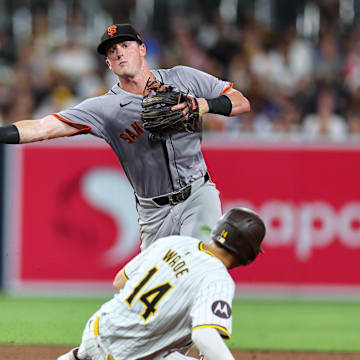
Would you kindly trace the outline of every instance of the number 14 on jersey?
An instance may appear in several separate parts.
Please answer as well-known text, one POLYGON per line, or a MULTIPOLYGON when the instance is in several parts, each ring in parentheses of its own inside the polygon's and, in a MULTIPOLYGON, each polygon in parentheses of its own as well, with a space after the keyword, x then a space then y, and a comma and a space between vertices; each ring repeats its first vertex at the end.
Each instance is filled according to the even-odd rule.
MULTIPOLYGON (((157 310, 157 305, 160 301, 173 286, 168 282, 164 282, 166 283, 160 284, 141 294, 139 296, 138 300, 145 306, 145 310, 140 316, 146 321, 150 315, 154 315, 157 310)), ((149 270, 145 276, 137 285, 131 293, 125 300, 128 304, 130 308, 131 307, 135 299, 140 292, 143 288, 150 280, 155 274, 159 269, 155 266, 149 270)))

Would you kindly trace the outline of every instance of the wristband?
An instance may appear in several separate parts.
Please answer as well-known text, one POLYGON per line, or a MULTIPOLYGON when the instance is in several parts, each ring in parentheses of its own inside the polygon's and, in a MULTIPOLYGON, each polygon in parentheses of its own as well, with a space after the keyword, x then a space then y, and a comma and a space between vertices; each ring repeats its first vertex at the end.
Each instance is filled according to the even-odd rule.
POLYGON ((209 109, 209 113, 213 113, 228 116, 231 114, 232 108, 232 103, 229 97, 225 95, 224 95, 219 96, 219 97, 211 99, 206 99, 208 103, 209 109))
POLYGON ((19 144, 20 142, 20 135, 18 130, 16 126, 14 125, 10 125, 6 126, 0 127, 0 143, 7 144, 19 144))

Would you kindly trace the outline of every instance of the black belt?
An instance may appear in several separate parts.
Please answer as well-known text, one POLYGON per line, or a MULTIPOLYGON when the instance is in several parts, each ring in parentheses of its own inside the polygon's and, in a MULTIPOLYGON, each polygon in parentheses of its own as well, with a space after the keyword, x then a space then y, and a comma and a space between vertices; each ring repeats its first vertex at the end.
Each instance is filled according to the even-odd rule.
MULTIPOLYGON (((178 191, 172 193, 168 195, 154 198, 152 199, 157 205, 161 206, 168 205, 168 204, 175 205, 181 202, 186 200, 191 194, 191 184, 187 186, 178 191)), ((207 171, 204 177, 203 176, 204 181, 204 185, 209 179, 211 179, 207 171)))

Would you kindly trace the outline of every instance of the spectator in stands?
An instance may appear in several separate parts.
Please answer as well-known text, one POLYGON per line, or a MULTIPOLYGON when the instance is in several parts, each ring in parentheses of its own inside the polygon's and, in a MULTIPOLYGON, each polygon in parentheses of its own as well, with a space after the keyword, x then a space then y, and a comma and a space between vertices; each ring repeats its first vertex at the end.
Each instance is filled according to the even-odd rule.
POLYGON ((348 118, 349 134, 352 136, 360 137, 360 113, 359 111, 357 112, 352 112, 348 114, 348 118))
MULTIPOLYGON (((357 134, 357 109, 353 107, 360 102, 360 21, 357 12, 352 26, 343 27, 337 12, 337 6, 334 2, 314 1, 320 12, 320 32, 304 39, 294 26, 284 29, 269 27, 251 18, 241 22, 229 20, 217 10, 212 17, 208 11, 200 12, 201 5, 194 7, 192 12, 185 11, 181 1, 169 6, 166 13, 170 16, 160 25, 169 29, 161 39, 158 23, 149 28, 151 22, 142 24, 148 28, 144 32, 154 34, 153 40, 146 42, 153 45, 153 52, 149 51, 149 61, 166 68, 179 64, 192 66, 231 81, 250 98, 253 105, 251 114, 227 122, 219 116, 210 116, 204 120, 204 128, 208 131, 235 137, 237 133, 264 137, 297 135, 312 138, 320 136, 338 140, 345 139, 348 134, 357 134), (315 105, 319 82, 326 81, 338 94, 342 91, 342 99, 327 92, 321 93, 315 105), (278 91, 282 91, 284 98, 296 105, 293 109, 285 109, 277 103, 278 91), (344 117, 336 114, 334 110, 339 110, 346 115, 347 124, 344 117), (340 106, 335 109, 335 102, 340 106)), ((82 9, 75 5, 73 10, 65 14, 66 20, 60 23, 51 18, 51 11, 32 12, 32 28, 29 34, 0 30, 0 122, 11 114, 12 119, 39 117, 39 114, 55 112, 65 104, 77 103, 85 98, 98 95, 114 83, 114 77, 86 44, 91 43, 91 29, 82 9), (21 94, 21 99, 14 99, 21 94)), ((99 8, 109 14, 110 4, 99 3, 99 8)), ((90 21, 96 28, 96 21, 102 21, 100 16, 90 21)), ((121 11, 118 15, 124 16, 128 14, 121 11)), ((117 16, 118 10, 110 15, 117 16)))
POLYGON ((318 47, 315 52, 315 60, 314 62, 316 79, 319 81, 323 80, 333 84, 339 80, 342 68, 341 58, 340 53, 335 36, 333 34, 325 32, 320 39, 318 47))
POLYGON ((312 139, 319 137, 328 137, 334 140, 344 140, 347 135, 347 126, 344 118, 335 113, 336 97, 333 89, 329 88, 325 88, 320 91, 317 99, 316 112, 308 115, 305 117, 302 129, 304 134, 307 138, 312 139))

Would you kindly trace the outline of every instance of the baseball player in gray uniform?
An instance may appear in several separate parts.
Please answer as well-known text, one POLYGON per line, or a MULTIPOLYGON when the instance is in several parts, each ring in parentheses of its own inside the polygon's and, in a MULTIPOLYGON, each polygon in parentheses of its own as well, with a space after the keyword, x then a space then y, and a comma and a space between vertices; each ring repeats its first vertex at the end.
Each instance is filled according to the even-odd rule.
POLYGON ((177 235, 160 239, 155 242, 126 265, 115 278, 114 285, 119 291, 92 316, 85 327, 80 347, 60 356, 57 360, 75 360, 79 359, 96 360, 128 360, 193 359, 185 355, 194 342, 206 360, 229 360, 234 358, 221 338, 231 338, 232 324, 232 303, 235 285, 227 270, 240 265, 247 265, 253 261, 262 250, 261 243, 265 235, 265 225, 256 213, 244 208, 233 208, 220 218, 212 233, 212 242, 205 243, 197 239, 177 235))
MULTIPOLYGON (((115 152, 134 190, 139 218, 142 251, 157 238, 175 234, 204 238, 201 228, 206 227, 212 228, 221 214, 221 206, 217 189, 210 179, 201 150, 202 131, 192 133, 182 132, 167 135, 160 140, 154 141, 142 126, 141 116, 143 92, 148 80, 155 80, 171 85, 196 98, 200 115, 210 112, 230 116, 235 116, 250 110, 249 101, 238 91, 232 88, 232 83, 220 80, 208 74, 189 67, 179 66, 170 69, 150 70, 145 59, 146 47, 137 31, 130 24, 115 24, 107 28, 97 49, 99 53, 105 56, 106 65, 117 75, 119 81, 105 95, 88 99, 73 108, 49 115, 41 119, 20 121, 8 126, 0 127, 0 143, 26 143, 67 136, 89 133, 105 140, 115 152)), ((184 102, 174 106, 171 110, 181 110, 186 118, 189 114, 188 105, 184 102)))

